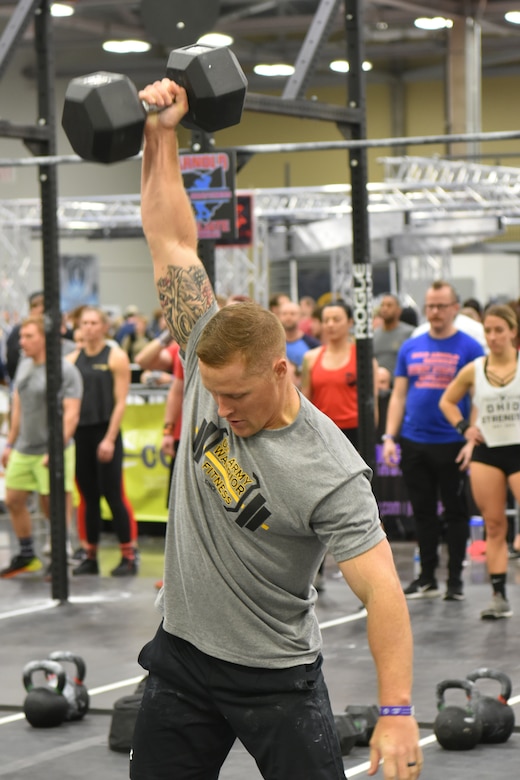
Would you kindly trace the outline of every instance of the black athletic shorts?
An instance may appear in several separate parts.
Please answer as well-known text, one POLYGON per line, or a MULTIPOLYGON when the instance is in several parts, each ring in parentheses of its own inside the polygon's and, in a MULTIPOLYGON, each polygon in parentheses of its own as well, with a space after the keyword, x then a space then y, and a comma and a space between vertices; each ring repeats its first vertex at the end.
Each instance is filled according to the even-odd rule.
POLYGON ((344 767, 328 694, 321 671, 322 657, 318 657, 314 663, 283 669, 247 667, 209 657, 187 642, 166 632, 160 627, 155 637, 141 651, 138 662, 150 672, 137 718, 130 764, 130 778, 137 780, 215 780, 236 738, 240 740, 255 760, 262 775, 267 780, 345 780, 344 767))
POLYGON ((485 444, 479 444, 474 448, 472 456, 472 461, 482 463, 500 469, 507 477, 520 471, 520 445, 512 445, 493 447, 489 447, 485 444))

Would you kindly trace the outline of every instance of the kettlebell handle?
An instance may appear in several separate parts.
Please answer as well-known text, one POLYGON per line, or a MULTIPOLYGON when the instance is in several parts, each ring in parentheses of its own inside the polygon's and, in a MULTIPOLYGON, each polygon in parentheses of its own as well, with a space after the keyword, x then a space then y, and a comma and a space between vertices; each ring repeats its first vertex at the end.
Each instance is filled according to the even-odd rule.
POLYGON ((54 661, 61 661, 70 662, 74 664, 76 668, 76 673, 74 681, 79 684, 83 683, 86 673, 86 665, 84 660, 80 656, 68 651, 62 651, 58 650, 50 653, 48 658, 54 661))
POLYGON ((511 679, 504 672, 488 667, 480 667, 467 675, 467 679, 472 682, 475 682, 479 679, 490 678, 498 681, 502 687, 497 698, 502 703, 507 704, 512 692, 512 686, 511 679))
POLYGON ((32 674, 38 671, 43 671, 47 678, 52 675, 56 682, 56 689, 58 693, 62 693, 66 683, 66 674, 64 668, 55 660, 36 660, 28 663, 24 668, 22 673, 25 689, 29 692, 35 688, 35 686, 32 681, 32 674))
POLYGON ((458 688, 465 691, 468 700, 468 704, 471 708, 475 696, 478 695, 474 683, 468 679, 447 679, 442 681, 436 686, 437 706, 439 710, 443 709, 445 705, 444 697, 444 693, 447 689, 458 688))

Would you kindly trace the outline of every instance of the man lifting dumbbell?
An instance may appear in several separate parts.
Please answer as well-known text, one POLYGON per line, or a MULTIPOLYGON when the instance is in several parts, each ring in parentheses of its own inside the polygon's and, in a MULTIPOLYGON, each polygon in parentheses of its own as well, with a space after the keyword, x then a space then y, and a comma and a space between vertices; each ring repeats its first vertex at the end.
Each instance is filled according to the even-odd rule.
MULTIPOLYGON (((112 163, 137 155, 140 149, 147 113, 154 109, 139 99, 135 86, 126 75, 100 71, 72 80, 67 88, 62 119, 63 128, 75 152, 85 160, 104 163, 112 163)), ((240 122, 247 88, 247 80, 234 54, 226 47, 214 47, 198 44, 171 51, 165 74, 186 90, 189 108, 182 120, 184 125, 211 133, 240 122)))
POLYGON ((132 780, 216 778, 236 738, 241 740, 267 780, 345 780, 340 745, 322 670, 321 640, 315 609, 314 576, 327 549, 335 558, 348 584, 367 608, 369 642, 377 670, 380 713, 372 736, 369 774, 375 774, 382 759, 384 780, 415 780, 422 769, 422 755, 411 700, 412 670, 412 635, 406 603, 370 486, 368 467, 341 431, 295 388, 289 371, 283 327, 272 313, 251 301, 218 309, 208 276, 197 254, 197 231, 192 208, 183 184, 175 130, 189 109, 186 91, 167 78, 140 91, 139 97, 162 111, 148 116, 145 128, 141 194, 143 227, 153 261, 156 286, 168 327, 184 353, 185 379, 182 432, 173 484, 165 547, 164 586, 157 599, 164 618, 154 638, 142 650, 138 661, 149 673, 135 729, 131 763, 132 780))

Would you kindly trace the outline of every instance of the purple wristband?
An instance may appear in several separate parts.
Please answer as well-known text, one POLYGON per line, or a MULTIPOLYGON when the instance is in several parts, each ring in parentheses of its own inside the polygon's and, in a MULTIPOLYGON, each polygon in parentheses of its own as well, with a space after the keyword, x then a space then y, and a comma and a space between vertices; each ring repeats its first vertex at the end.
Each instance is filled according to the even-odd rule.
POLYGON ((380 716, 414 716, 414 706, 381 706, 379 712, 380 716))

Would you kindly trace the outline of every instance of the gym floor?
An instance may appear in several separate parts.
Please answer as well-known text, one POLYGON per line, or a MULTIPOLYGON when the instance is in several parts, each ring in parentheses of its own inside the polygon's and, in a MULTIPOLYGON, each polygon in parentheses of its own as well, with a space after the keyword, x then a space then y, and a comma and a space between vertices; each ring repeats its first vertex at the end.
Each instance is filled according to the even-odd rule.
MULTIPOLYGON (((133 692, 144 673, 135 661, 141 646, 154 634, 160 619, 154 608, 155 582, 161 576, 163 537, 140 536, 142 566, 138 578, 114 579, 107 574, 118 559, 118 550, 110 533, 103 537, 100 577, 70 578, 70 596, 66 603, 58 604, 50 599, 50 586, 39 573, 23 580, 16 578, 0 582, 1 641, 0 646, 0 777, 6 780, 98 778, 109 780, 128 777, 128 757, 107 748, 113 703, 119 698, 133 692), (90 694, 90 710, 84 719, 49 729, 35 729, 28 724, 21 709, 25 695, 21 672, 28 661, 45 659, 52 650, 68 650, 84 658, 87 668, 85 682, 90 694)), ((490 598, 484 560, 469 558, 465 570, 465 602, 445 602, 441 599, 409 601, 415 644, 415 674, 414 699, 425 758, 422 780, 437 780, 442 776, 465 780, 498 780, 517 777, 520 742, 520 696, 515 688, 520 686, 520 566, 514 559, 509 564, 509 598, 515 612, 512 619, 495 622, 480 621, 479 612, 490 598), (439 746, 431 730, 437 712, 435 691, 437 683, 448 678, 462 678, 480 666, 490 666, 508 674, 514 686, 510 703, 516 711, 519 725, 505 744, 480 745, 469 751, 446 751, 439 746)), ((347 704, 368 705, 377 702, 374 670, 366 639, 366 618, 355 597, 342 581, 332 560, 327 559, 325 589, 318 599, 317 611, 323 635, 325 672, 335 713, 341 713, 347 704)), ((236 743, 221 772, 221 780, 254 780, 261 777, 252 759, 240 745, 236 743)), ((413 578, 413 541, 392 541, 398 571, 405 585, 413 578)), ((368 747, 354 747, 344 761, 347 778, 367 775, 368 747)), ((5 566, 15 550, 8 517, 0 514, 0 566, 5 566)), ((445 703, 464 706, 464 691, 452 690, 445 693, 445 703)), ((498 693, 496 681, 480 681, 479 690, 494 697, 498 693)), ((36 535, 40 550, 45 541, 44 523, 35 521, 36 535)))

